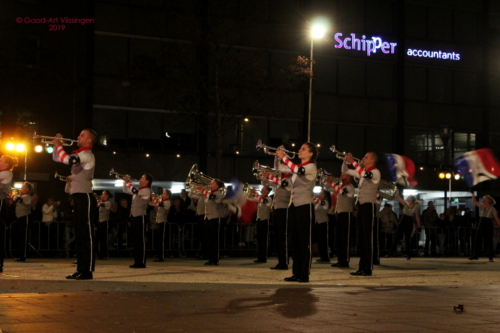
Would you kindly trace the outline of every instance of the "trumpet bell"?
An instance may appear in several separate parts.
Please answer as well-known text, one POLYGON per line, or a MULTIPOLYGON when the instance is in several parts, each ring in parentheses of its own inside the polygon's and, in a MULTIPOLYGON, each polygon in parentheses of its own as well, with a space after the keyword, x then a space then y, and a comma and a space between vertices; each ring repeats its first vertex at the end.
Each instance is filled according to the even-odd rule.
POLYGON ((260 164, 258 160, 256 160, 253 165, 252 170, 253 174, 254 174, 257 180, 266 181, 268 180, 266 176, 266 174, 270 174, 275 177, 281 179, 282 175, 283 174, 279 171, 275 169, 268 166, 262 165, 260 164))
POLYGON ((389 181, 382 179, 380 179, 378 193, 379 191, 379 196, 387 200, 391 201, 395 199, 397 191, 397 185, 389 181))

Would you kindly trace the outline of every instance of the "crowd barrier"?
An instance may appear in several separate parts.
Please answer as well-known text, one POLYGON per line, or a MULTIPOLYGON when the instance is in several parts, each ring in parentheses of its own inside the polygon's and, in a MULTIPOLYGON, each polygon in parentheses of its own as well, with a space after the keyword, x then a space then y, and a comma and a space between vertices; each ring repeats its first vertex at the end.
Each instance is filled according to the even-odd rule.
MULTIPOLYGON (((410 248, 414 255, 422 255, 433 252, 445 256, 470 256, 472 252, 476 228, 452 228, 424 227, 419 235, 414 229, 411 242, 410 248)), ((30 222, 28 240, 28 251, 36 252, 42 257, 47 251, 54 252, 59 256, 74 257, 75 247, 75 239, 73 222, 67 221, 58 221, 47 224, 41 221, 30 222)), ((200 240, 204 231, 199 229, 199 223, 186 223, 182 225, 175 223, 167 223, 167 228, 165 232, 165 250, 168 256, 191 256, 200 252, 200 240)), ((255 233, 255 225, 229 224, 221 228, 220 247, 222 253, 230 251, 234 256, 246 250, 246 254, 257 249, 255 233)), ((108 237, 110 253, 130 251, 131 247, 130 238, 130 230, 123 224, 110 224, 108 237)), ((8 228, 6 233, 7 255, 11 257, 16 248, 16 224, 14 221, 8 228)), ((388 237, 377 237, 381 256, 389 252, 393 244, 395 233, 385 235, 388 237)), ((150 225, 147 234, 147 250, 153 250, 155 246, 155 230, 154 225, 150 225)), ((351 255, 357 255, 356 236, 356 228, 352 225, 350 233, 350 239, 351 255)), ((273 228, 271 226, 269 241, 269 255, 273 256, 277 253, 273 228)), ((335 226, 331 230, 329 245, 335 254, 336 234, 335 226)), ((399 253, 407 250, 403 243, 396 247, 399 253)))

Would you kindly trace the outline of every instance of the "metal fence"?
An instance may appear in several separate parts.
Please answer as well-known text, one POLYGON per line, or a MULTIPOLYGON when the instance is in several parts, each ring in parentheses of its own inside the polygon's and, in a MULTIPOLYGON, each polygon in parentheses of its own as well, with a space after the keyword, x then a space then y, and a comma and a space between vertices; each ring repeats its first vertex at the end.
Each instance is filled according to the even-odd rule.
MULTIPOLYGON (((410 244, 413 255, 422 255, 433 252, 439 255, 450 256, 467 256, 472 254, 476 228, 446 228, 428 227, 422 229, 421 233, 414 232, 410 244)), ((48 224, 38 221, 29 223, 28 249, 42 256, 49 252, 56 256, 71 257, 75 252, 75 238, 73 222, 65 221, 59 221, 48 224)), ((200 252, 200 241, 204 231, 199 229, 199 223, 186 223, 182 225, 174 223, 167 223, 165 234, 165 250, 168 256, 194 256, 200 252)), ((221 253, 231 255, 253 255, 257 248, 255 233, 255 225, 230 224, 221 228, 221 253)), ((130 237, 133 237, 125 224, 111 224, 109 228, 108 241, 111 256, 115 253, 122 255, 130 251, 131 246, 130 237)), ((16 222, 9 225, 6 235, 7 256, 12 255, 16 248, 16 222)), ((377 237, 381 256, 391 250, 395 234, 388 234, 387 237, 377 237)), ((148 251, 154 249, 156 229, 151 225, 146 234, 148 251)), ((356 228, 351 226, 350 239, 351 255, 356 255, 356 228)), ((273 256, 277 254, 273 229, 270 227, 269 248, 269 255, 273 256)), ((336 231, 334 226, 331 230, 329 245, 332 253, 335 253, 336 231)), ((404 239, 396 241, 402 244, 395 247, 399 253, 407 250, 404 245, 404 239)))

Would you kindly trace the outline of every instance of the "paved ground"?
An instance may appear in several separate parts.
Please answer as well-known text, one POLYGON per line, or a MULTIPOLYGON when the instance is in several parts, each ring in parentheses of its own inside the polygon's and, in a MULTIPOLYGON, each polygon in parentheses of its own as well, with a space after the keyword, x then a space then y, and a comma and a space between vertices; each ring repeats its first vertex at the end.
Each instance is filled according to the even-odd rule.
POLYGON ((148 269, 129 269, 130 259, 117 259, 99 262, 92 281, 68 281, 63 277, 75 271, 70 259, 33 259, 23 264, 7 260, 4 271, 0 276, 0 329, 4 332, 248 332, 400 332, 404 331, 417 332, 441 331, 450 332, 500 332, 500 262, 488 263, 485 259, 477 261, 456 258, 430 259, 417 258, 408 261, 401 258, 385 259, 371 277, 350 277, 348 269, 335 269, 325 264, 314 264, 310 284, 286 283, 282 278, 291 275, 291 271, 275 271, 268 269, 276 262, 271 258, 268 264, 254 264, 251 258, 222 260, 220 267, 206 266, 193 259, 168 259, 163 263, 148 263, 148 269), (454 310, 460 303, 466 311, 454 310))

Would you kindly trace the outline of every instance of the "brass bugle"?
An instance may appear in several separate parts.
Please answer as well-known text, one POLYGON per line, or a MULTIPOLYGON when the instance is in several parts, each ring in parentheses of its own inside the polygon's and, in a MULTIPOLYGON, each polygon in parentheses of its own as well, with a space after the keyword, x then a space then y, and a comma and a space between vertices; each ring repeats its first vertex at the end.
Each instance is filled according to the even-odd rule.
MULTIPOLYGON (((332 145, 329 150, 331 151, 329 152, 337 155, 335 156, 339 159, 345 160, 345 157, 348 155, 344 152, 341 152, 336 149, 335 145, 332 145)), ((351 156, 358 164, 360 164, 362 163, 362 159, 361 159, 351 156)))
POLYGON ((131 181, 138 182, 138 180, 130 177, 128 174, 120 174, 118 173, 112 168, 109 173, 110 176, 114 176, 113 175, 118 179, 129 178, 131 181))
POLYGON ((274 152, 280 150, 286 153, 288 158, 291 159, 295 158, 295 157, 297 153, 293 151, 286 150, 282 148, 276 148, 265 145, 262 141, 263 140, 258 140, 256 145, 256 149, 259 151, 262 149, 264 153, 271 155, 274 155, 274 152), (287 155, 290 154, 292 155, 287 155))
POLYGON ((256 160, 253 165, 252 170, 253 174, 255 175, 256 179, 263 181, 267 180, 266 176, 264 176, 268 173, 275 177, 279 178, 280 180, 282 177, 282 173, 279 171, 275 169, 268 166, 262 165, 260 164, 258 160, 256 160))
POLYGON ((328 173, 323 169, 321 167, 321 172, 318 172, 317 181, 318 179, 319 184, 327 190, 331 190, 332 186, 331 184, 334 184, 340 187, 342 186, 343 182, 341 178, 335 177, 328 173))
POLYGON ((36 132, 33 137, 33 140, 37 140, 40 139, 43 144, 47 145, 51 145, 53 144, 52 141, 55 140, 59 140, 61 141, 63 146, 72 146, 78 140, 71 140, 73 139, 54 137, 46 136, 36 135, 36 132))
POLYGON ((59 174, 58 174, 57 170, 54 175, 54 178, 59 178, 60 181, 62 181, 66 182, 68 180, 68 176, 63 176, 59 174))

